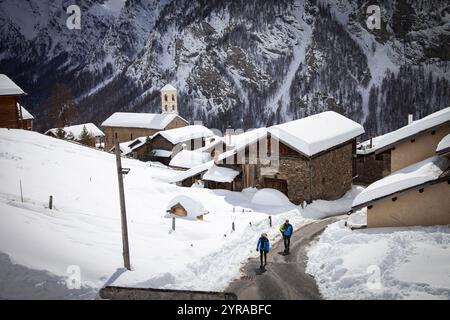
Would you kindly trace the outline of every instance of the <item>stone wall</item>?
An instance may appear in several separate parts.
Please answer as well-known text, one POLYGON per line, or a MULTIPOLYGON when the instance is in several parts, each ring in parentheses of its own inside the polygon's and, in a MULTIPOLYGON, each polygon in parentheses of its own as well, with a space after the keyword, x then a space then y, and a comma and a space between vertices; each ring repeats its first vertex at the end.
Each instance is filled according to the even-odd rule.
POLYGON ((344 195, 351 188, 353 177, 352 164, 353 158, 352 143, 347 144, 316 157, 311 160, 312 174, 312 199, 336 200, 344 195))
POLYGON ((153 129, 137 128, 113 127, 104 127, 105 141, 105 150, 108 151, 114 146, 114 134, 117 133, 117 136, 120 143, 130 141, 135 139, 139 137, 149 136, 154 134, 159 131, 153 129))
POLYGON ((390 174, 391 172, 391 151, 389 150, 377 155, 373 154, 363 155, 358 155, 356 160, 357 170, 357 177, 354 182, 364 185, 368 185, 390 174))
POLYGON ((351 188, 352 182, 352 141, 350 143, 320 155, 314 158, 309 159, 300 155, 296 156, 286 156, 280 157, 278 173, 274 177, 287 180, 288 197, 293 203, 298 204, 303 202, 317 199, 332 200, 340 198, 351 188))
MULTIPOLYGON (((162 130, 141 128, 125 127, 104 127, 105 139, 105 150, 108 151, 114 146, 114 135, 116 132, 120 143, 133 140, 139 137, 148 136, 153 135, 162 130)), ((170 122, 165 129, 166 130, 187 126, 189 124, 177 117, 170 122)))

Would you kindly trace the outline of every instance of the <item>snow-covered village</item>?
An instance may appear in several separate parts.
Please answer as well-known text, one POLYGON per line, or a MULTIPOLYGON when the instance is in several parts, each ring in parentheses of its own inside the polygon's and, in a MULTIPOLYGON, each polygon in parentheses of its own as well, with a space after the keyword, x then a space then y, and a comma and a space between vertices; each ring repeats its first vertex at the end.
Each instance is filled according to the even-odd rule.
POLYGON ((149 1, 145 4, 127 0, 84 1, 69 7, 68 1, 0 1, 1 40, 0 56, 0 300, 269 300, 450 300, 450 61, 448 44, 450 17, 448 6, 430 2, 388 1, 389 7, 381 5, 381 31, 365 24, 376 19, 360 1, 285 0, 276 5, 266 1, 224 2, 149 1), (423 10, 435 11, 440 22, 417 22, 423 10))

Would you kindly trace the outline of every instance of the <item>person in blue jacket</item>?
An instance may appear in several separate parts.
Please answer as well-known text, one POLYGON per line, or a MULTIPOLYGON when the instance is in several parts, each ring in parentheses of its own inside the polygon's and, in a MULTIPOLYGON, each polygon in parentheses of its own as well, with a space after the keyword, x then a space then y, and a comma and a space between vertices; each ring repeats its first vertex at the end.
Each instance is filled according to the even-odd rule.
POLYGON ((260 268, 263 268, 267 263, 267 253, 269 252, 270 248, 270 243, 266 233, 262 233, 257 243, 257 247, 258 248, 255 250, 260 252, 260 261, 261 263, 260 268), (263 257, 264 259, 264 265, 263 262, 263 257))
POLYGON ((293 228, 288 219, 286 219, 284 223, 280 226, 280 231, 282 234, 284 242, 285 249, 283 253, 288 254, 290 249, 290 239, 292 235, 293 231, 293 228))

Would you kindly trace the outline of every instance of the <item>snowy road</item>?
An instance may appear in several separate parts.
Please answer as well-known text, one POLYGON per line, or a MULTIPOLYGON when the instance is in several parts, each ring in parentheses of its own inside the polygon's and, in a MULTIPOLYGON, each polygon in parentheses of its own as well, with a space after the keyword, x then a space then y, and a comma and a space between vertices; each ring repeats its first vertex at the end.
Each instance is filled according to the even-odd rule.
POLYGON ((320 234, 329 224, 341 219, 346 216, 338 216, 325 219, 305 225, 295 232, 291 240, 291 254, 287 256, 282 255, 284 248, 283 242, 280 241, 274 244, 268 256, 268 263, 264 272, 259 269, 259 258, 254 258, 250 259, 243 269, 244 276, 237 280, 231 283, 225 291, 237 293, 238 299, 260 299, 265 300, 288 299, 305 300, 318 299, 322 298, 320 294, 314 278, 310 275, 306 273, 307 257, 307 249, 312 241, 316 239, 320 234))

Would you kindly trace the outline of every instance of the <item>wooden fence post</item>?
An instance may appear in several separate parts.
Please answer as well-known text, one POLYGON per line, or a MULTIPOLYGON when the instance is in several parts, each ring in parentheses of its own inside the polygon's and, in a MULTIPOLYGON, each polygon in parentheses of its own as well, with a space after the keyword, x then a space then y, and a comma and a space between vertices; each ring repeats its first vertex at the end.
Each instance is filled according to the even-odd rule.
POLYGON ((172 219, 172 230, 175 231, 175 220, 176 220, 174 216, 172 219))

